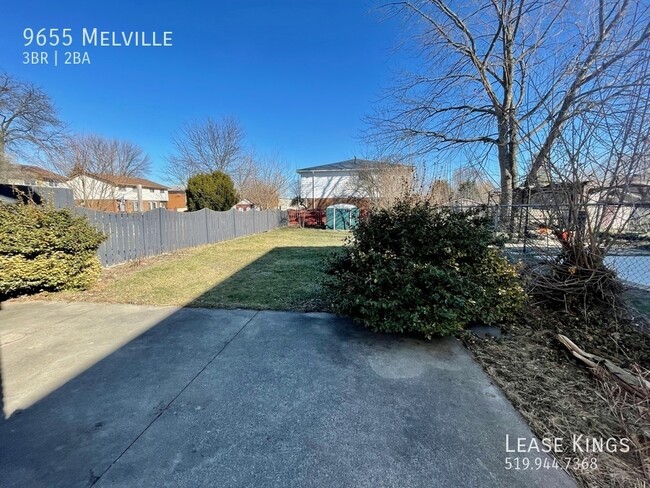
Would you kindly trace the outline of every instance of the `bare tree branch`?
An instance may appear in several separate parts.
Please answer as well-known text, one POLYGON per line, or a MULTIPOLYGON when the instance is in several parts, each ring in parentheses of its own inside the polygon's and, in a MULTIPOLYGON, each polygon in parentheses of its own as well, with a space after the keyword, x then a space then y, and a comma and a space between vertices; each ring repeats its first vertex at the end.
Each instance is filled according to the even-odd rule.
POLYGON ((33 152, 48 152, 60 148, 64 134, 65 127, 59 118, 54 104, 48 95, 38 87, 27 82, 21 81, 6 73, 0 73, 0 160, 8 153, 23 157, 29 155, 33 152))
POLYGON ((170 180, 176 183, 185 183, 194 174, 221 171, 228 173, 234 172, 241 159, 243 148, 244 130, 238 120, 233 117, 225 117, 218 121, 209 117, 204 120, 186 124, 173 136, 172 143, 175 151, 167 157, 166 172, 170 180))
POLYGON ((105 202, 108 208, 112 208, 112 203, 117 198, 116 191, 121 177, 145 177, 150 170, 151 161, 148 155, 143 152, 142 148, 132 142, 106 138, 96 135, 78 135, 67 138, 64 146, 50 160, 50 166, 58 173, 70 178, 68 185, 75 191, 75 198, 81 201, 84 206, 89 202, 105 202))

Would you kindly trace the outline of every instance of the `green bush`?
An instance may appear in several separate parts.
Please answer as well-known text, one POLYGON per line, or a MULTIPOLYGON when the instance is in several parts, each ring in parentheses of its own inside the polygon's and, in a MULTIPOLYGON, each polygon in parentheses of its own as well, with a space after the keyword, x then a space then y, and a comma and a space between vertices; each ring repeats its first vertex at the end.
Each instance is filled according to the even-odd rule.
POLYGON ((237 196, 233 181, 227 174, 221 171, 216 171, 209 174, 198 174, 189 178, 186 192, 187 196, 188 211, 195 211, 205 208, 217 211, 223 211, 230 210, 237 202, 237 196))
POLYGON ((335 311, 348 315, 376 331, 421 333, 426 337, 452 334, 473 323, 498 324, 515 319, 524 302, 525 296, 516 269, 503 258, 498 250, 492 247, 494 240, 486 219, 479 211, 457 211, 433 206, 425 202, 412 202, 404 200, 390 208, 375 210, 359 223, 343 252, 330 260, 325 285, 335 311))
POLYGON ((61 210, 29 204, 10 205, 0 204, 0 299, 27 293, 68 289, 84 289, 91 285, 99 276, 101 268, 96 252, 98 247, 105 238, 103 234, 90 225, 86 218, 75 216, 68 210, 61 210))

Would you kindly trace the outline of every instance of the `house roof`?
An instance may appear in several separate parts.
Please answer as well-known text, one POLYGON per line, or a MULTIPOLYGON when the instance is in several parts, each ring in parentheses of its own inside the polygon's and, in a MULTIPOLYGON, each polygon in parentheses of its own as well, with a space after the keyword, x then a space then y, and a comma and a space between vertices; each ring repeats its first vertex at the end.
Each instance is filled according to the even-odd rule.
POLYGON ((633 184, 594 188, 588 193, 592 196, 596 198, 599 203, 620 204, 639 203, 646 204, 650 203, 650 185, 646 184, 634 183, 633 184))
POLYGON ((332 171, 357 171, 367 169, 378 169, 389 166, 394 166, 394 164, 354 158, 353 159, 327 164, 298 169, 297 173, 307 172, 332 171))
POLYGON ((13 179, 27 179, 48 180, 60 182, 64 182, 66 178, 60 175, 40 167, 29 165, 13 164, 9 164, 6 169, 6 177, 13 179))
POLYGON ((140 184, 144 188, 167 190, 168 187, 144 178, 105 174, 88 174, 92 177, 116 186, 129 186, 136 187, 140 184))

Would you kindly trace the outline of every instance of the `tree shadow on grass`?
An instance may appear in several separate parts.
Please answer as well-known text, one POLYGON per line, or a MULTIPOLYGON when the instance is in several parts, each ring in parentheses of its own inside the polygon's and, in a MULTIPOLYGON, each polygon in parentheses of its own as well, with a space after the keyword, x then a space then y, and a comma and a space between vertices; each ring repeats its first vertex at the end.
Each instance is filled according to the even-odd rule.
POLYGON ((342 248, 333 246, 312 247, 294 247, 276 247, 205 293, 188 303, 188 307, 268 309, 273 310, 306 311, 328 311, 328 306, 320 282, 324 275, 327 258, 342 248))

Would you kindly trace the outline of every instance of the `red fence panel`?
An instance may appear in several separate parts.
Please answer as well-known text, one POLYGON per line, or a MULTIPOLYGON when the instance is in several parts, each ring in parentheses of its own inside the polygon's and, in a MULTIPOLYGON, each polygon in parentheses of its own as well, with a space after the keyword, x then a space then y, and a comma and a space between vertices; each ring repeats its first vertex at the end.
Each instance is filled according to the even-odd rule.
POLYGON ((289 210, 289 225, 303 227, 324 227, 326 223, 326 214, 324 209, 302 209, 300 210, 289 210))

